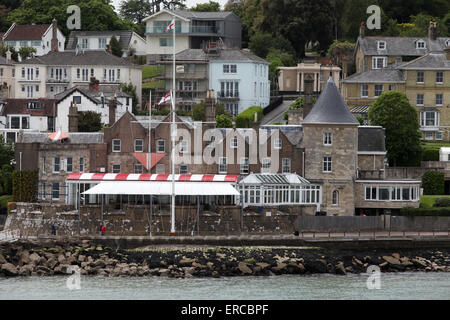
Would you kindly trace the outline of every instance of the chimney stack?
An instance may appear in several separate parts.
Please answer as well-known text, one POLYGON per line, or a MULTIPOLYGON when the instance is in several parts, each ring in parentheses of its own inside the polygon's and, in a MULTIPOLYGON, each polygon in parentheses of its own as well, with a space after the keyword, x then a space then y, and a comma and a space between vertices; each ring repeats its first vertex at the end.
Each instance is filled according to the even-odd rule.
POLYGON ((70 132, 78 132, 78 117, 77 104, 72 102, 70 108, 69 106, 68 123, 69 121, 68 130, 70 132))
POLYGON ((314 81, 311 76, 307 75, 304 80, 304 100, 303 115, 303 119, 305 119, 312 109, 313 107, 313 91, 314 81))
POLYGON ((7 61, 11 61, 12 57, 12 54, 9 48, 8 49, 6 53, 6 59, 7 61))
POLYGON ((51 51, 57 52, 59 51, 58 46, 57 29, 57 21, 58 20, 54 19, 52 21, 52 32, 51 47, 51 51))
POLYGON ((364 38, 365 36, 365 23, 363 22, 362 21, 360 25, 359 34, 360 38, 364 38))
POLYGON ((99 89, 99 80, 98 80, 94 77, 90 77, 89 90, 92 91, 97 91, 98 93, 99 89))
POLYGON ((437 38, 437 26, 436 22, 430 21, 430 23, 428 31, 428 38, 431 40, 436 40, 437 38))
POLYGON ((110 127, 115 123, 116 119, 116 102, 115 98, 111 98, 108 105, 109 107, 109 127, 110 127))
POLYGON ((444 54, 445 52, 446 59, 450 61, 450 46, 446 46, 448 47, 444 48, 444 54))

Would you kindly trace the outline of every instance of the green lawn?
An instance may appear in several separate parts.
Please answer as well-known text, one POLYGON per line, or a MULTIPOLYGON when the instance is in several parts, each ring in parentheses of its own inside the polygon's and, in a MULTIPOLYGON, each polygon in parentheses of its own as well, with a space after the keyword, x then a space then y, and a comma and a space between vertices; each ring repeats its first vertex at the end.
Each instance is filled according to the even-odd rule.
POLYGON ((145 66, 142 71, 142 79, 154 78, 155 77, 160 76, 162 75, 164 71, 164 67, 162 66, 145 66))
POLYGON ((429 208, 433 207, 433 205, 436 199, 441 198, 450 198, 450 196, 448 195, 422 195, 420 201, 420 206, 424 208, 429 208))
POLYGON ((165 81, 161 80, 159 80, 157 81, 150 82, 144 83, 142 85, 142 89, 161 89, 165 88, 165 81))
POLYGON ((424 149, 440 149, 442 147, 450 147, 450 142, 427 142, 422 145, 424 149))
POLYGON ((2 195, 4 196, 0 196, 0 207, 6 207, 8 203, 8 202, 12 202, 13 200, 13 196, 11 195, 2 195))

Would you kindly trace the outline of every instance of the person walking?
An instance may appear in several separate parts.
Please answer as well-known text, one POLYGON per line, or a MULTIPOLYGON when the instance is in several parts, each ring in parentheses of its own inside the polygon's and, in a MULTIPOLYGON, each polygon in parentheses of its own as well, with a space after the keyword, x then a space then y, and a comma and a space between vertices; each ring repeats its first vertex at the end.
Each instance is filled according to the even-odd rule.
POLYGON ((52 235, 56 235, 56 227, 52 222, 51 229, 51 233, 52 235))
POLYGON ((106 226, 104 224, 101 228, 101 234, 102 236, 105 235, 106 230, 106 226))

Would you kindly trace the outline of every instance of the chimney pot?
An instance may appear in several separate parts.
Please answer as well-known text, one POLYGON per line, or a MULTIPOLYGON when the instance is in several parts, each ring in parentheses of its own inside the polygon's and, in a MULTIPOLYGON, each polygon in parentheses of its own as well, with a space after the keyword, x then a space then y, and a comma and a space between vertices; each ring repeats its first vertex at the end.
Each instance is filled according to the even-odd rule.
POLYGON ((365 24, 366 23, 362 22, 361 21, 359 34, 360 38, 364 38, 365 36, 365 24))
POLYGON ((428 32, 428 36, 430 40, 436 40, 437 38, 437 26, 436 22, 430 21, 428 32))

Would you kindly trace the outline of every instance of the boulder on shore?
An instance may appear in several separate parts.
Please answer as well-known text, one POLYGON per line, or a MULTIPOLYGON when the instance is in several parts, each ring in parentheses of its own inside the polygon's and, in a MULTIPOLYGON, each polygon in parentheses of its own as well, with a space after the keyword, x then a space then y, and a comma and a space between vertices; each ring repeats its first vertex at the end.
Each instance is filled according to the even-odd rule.
POLYGON ((4 263, 6 264, 2 264, 1 267, 0 271, 7 276, 18 276, 18 271, 16 266, 15 266, 11 263, 4 263))

